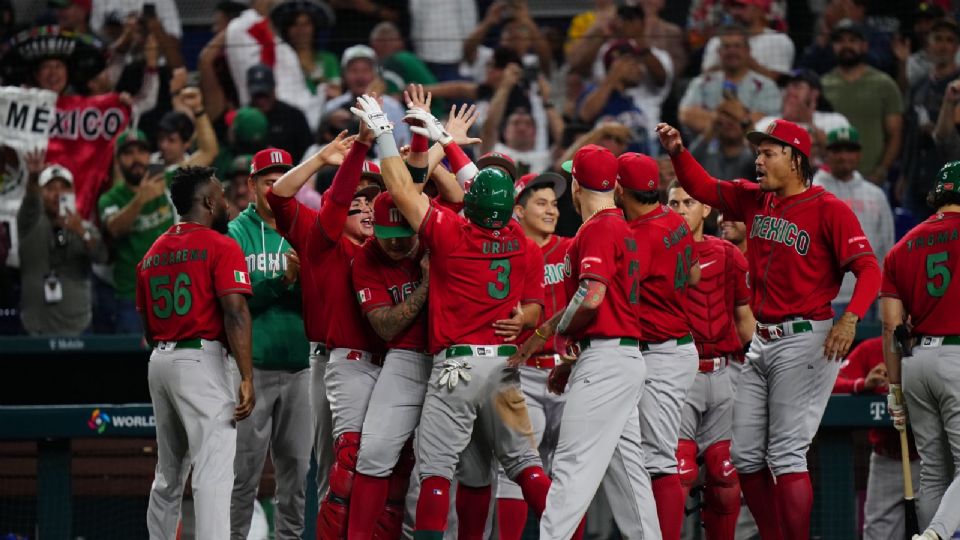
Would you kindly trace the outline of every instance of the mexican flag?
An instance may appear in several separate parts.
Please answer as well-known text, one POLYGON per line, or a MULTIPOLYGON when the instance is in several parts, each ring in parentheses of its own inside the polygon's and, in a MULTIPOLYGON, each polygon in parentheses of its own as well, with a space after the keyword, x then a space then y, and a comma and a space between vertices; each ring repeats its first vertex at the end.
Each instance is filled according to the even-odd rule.
POLYGON ((249 285, 250 281, 247 273, 239 270, 235 270, 234 274, 235 280, 238 283, 249 285))

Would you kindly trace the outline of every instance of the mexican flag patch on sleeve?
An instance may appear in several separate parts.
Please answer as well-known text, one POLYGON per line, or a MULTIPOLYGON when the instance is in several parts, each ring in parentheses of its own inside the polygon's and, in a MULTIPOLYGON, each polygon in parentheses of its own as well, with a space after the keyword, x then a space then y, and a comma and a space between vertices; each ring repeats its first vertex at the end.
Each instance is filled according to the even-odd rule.
POLYGON ((357 292, 358 301, 362 304, 368 301, 372 298, 372 294, 370 288, 365 288, 357 292))
POLYGON ((235 281, 238 283, 250 285, 250 281, 247 273, 239 270, 235 270, 234 273, 235 281))

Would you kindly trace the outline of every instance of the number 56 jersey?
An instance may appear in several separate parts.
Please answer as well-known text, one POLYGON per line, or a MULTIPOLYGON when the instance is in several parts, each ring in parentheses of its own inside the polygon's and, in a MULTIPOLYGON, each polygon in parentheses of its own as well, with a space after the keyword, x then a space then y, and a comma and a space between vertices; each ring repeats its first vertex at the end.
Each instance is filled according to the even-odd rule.
POLYGON ((939 336, 960 334, 960 319, 955 315, 960 304, 960 287, 950 284, 960 271, 960 213, 950 212, 935 214, 914 228, 902 238, 886 256, 883 267, 883 278, 880 296, 898 298, 903 302, 906 313, 912 317, 913 334, 939 336))
POLYGON ((181 223, 171 227, 157 239, 137 266, 136 302, 138 311, 146 318, 146 336, 155 341, 174 341, 199 338, 226 342, 222 311, 218 299, 228 294, 253 294, 243 254, 236 241, 207 227, 192 223, 181 223))
POLYGON ((519 304, 543 304, 544 290, 543 284, 544 266, 540 247, 526 237, 520 225, 512 218, 502 229, 487 229, 474 224, 448 209, 432 204, 420 226, 420 238, 430 253, 428 300, 429 351, 434 354, 454 344, 487 345, 504 343, 503 338, 495 335, 492 324, 498 320, 511 318, 513 309, 519 304))

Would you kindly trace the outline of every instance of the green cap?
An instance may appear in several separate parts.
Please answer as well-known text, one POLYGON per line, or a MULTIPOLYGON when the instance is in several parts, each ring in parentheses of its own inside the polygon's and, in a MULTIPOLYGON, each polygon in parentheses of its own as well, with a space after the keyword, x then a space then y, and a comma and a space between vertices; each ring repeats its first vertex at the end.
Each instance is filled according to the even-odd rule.
POLYGON ((566 172, 572 174, 573 159, 565 161, 561 165, 561 169, 566 172))
POLYGON ((234 134, 236 142, 242 144, 253 144, 262 143, 266 138, 268 130, 268 122, 266 117, 259 109, 252 107, 241 107, 235 114, 231 128, 234 134))
POLYGON ((245 176, 249 175, 251 162, 252 162, 253 156, 249 154, 242 154, 235 157, 231 163, 228 175, 232 176, 242 174, 245 176))
POLYGON ((505 227, 511 218, 514 204, 514 183, 512 177, 500 167, 491 166, 481 170, 476 176, 469 190, 464 194, 464 214, 472 223, 486 228, 497 229, 505 227))
POLYGON ((937 176, 937 180, 935 189, 935 193, 952 192, 956 192, 960 193, 960 161, 953 161, 944 165, 940 170, 937 176))
POLYGON ((149 151, 150 147, 148 140, 144 132, 138 129, 127 129, 118 136, 115 143, 115 151, 119 153, 128 146, 132 144, 138 144, 149 151))
POLYGON ((861 148, 860 138, 859 133, 856 128, 852 126, 848 126, 831 130, 827 135, 826 148, 837 147, 851 147, 859 149, 861 148))

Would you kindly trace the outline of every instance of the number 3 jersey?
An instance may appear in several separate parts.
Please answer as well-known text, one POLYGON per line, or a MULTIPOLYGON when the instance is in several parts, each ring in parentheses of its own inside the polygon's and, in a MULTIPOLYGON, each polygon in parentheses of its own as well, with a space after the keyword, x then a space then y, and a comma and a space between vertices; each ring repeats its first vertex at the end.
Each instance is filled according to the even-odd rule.
POLYGON ((960 303, 960 287, 951 286, 952 279, 960 269, 960 212, 937 213, 917 226, 901 239, 887 255, 884 261, 881 296, 898 298, 903 302, 906 313, 912 317, 913 334, 939 336, 960 334, 960 321, 955 314, 960 303))
POLYGON ((449 209, 431 204, 420 228, 420 238, 430 253, 430 281, 428 293, 429 351, 434 354, 454 344, 486 345, 503 343, 504 339, 494 334, 493 322, 511 318, 515 307, 519 304, 536 303, 542 305, 544 293, 543 280, 544 271, 542 255, 538 246, 524 235, 522 228, 512 219, 502 229, 488 229, 472 224, 449 209))
POLYGON ((218 298, 230 294, 252 295, 252 290, 243 254, 238 244, 232 239, 209 228, 195 223, 181 223, 171 227, 157 239, 137 266, 136 302, 138 311, 146 316, 146 336, 155 341, 175 341, 199 338, 226 342, 222 310, 218 298))

